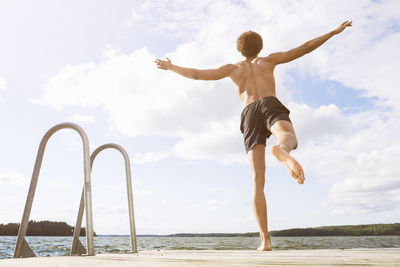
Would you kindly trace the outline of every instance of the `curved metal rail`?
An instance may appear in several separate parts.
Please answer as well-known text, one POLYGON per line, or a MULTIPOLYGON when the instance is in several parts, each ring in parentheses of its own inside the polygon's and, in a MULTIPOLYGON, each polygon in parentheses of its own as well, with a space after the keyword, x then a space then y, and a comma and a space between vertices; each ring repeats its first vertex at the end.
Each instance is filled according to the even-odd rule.
MULTIPOLYGON (((129 157, 127 153, 124 148, 117 144, 109 143, 110 144, 105 144, 99 147, 91 154, 90 161, 90 167, 92 168, 94 160, 99 153, 104 150, 110 148, 118 150, 122 155, 124 159, 125 164, 126 180, 127 187, 128 205, 130 225, 130 229, 131 249, 133 253, 137 253, 137 246, 135 224, 134 218, 133 199, 132 187, 131 174, 131 170, 129 157)), ((81 226, 84 208, 84 190, 82 190, 81 200, 79 209, 75 228, 73 237, 73 241, 71 250, 70 255, 78 255, 85 254, 86 250, 79 240, 81 226)))
POLYGON ((23 215, 19 229, 16 245, 14 253, 14 258, 27 257, 32 257, 36 256, 25 239, 30 214, 37 183, 45 148, 50 137, 56 132, 62 129, 68 128, 77 131, 81 137, 83 144, 84 177, 84 197, 86 209, 86 236, 88 251, 88 255, 94 255, 93 228, 92 203, 91 190, 90 154, 88 137, 82 128, 78 125, 74 123, 61 123, 48 130, 41 140, 38 151, 27 197, 23 215))

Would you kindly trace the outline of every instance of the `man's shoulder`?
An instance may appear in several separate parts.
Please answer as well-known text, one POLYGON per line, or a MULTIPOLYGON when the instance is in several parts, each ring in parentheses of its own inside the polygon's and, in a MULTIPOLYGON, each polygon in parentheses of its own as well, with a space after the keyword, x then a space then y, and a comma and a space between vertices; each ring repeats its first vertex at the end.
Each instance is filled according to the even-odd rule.
POLYGON ((231 69, 236 68, 238 67, 238 63, 230 63, 226 64, 220 67, 229 68, 233 68, 231 69))
POLYGON ((229 72, 232 72, 239 68, 239 65, 230 63, 223 65, 218 69, 222 69, 229 72))
POLYGON ((258 59, 257 57, 258 61, 264 62, 268 62, 272 63, 273 62, 272 59, 273 59, 271 55, 274 55, 272 54, 269 55, 265 57, 258 57, 258 59))
POLYGON ((245 62, 247 61, 242 61, 244 60, 240 61, 239 61, 235 63, 232 64, 236 66, 240 66, 247 63, 245 62))
POLYGON ((246 64, 246 62, 244 61, 239 61, 237 62, 229 65, 232 65, 233 67, 234 68, 239 69, 245 66, 246 64))

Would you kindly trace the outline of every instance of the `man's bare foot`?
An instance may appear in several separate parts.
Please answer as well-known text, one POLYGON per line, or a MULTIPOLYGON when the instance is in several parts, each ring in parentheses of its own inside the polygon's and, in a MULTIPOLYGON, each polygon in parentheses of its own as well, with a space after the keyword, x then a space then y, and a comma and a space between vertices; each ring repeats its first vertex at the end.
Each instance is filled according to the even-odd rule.
POLYGON ((275 145, 271 147, 271 153, 285 166, 289 173, 299 184, 303 184, 305 179, 304 174, 304 172, 301 166, 288 152, 278 145, 275 145))
POLYGON ((262 235, 261 238, 261 243, 259 247, 258 246, 257 250, 262 251, 271 251, 271 242, 270 237, 268 234, 264 239, 262 235))

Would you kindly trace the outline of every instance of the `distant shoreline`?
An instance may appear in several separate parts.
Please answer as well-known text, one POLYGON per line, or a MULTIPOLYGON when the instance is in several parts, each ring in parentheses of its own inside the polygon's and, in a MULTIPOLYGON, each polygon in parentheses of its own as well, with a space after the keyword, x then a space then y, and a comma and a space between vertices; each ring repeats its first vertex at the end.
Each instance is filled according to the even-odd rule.
MULTIPOLYGON (((270 231, 270 235, 274 237, 312 236, 395 236, 400 235, 400 223, 394 223, 392 224, 377 224, 355 225, 329 226, 325 226, 309 228, 296 228, 274 231, 270 231)), ((42 222, 31 221, 28 227, 27 236, 72 236, 73 228, 64 222, 60 222, 40 221, 42 222)), ((142 234, 136 236, 140 237, 259 237, 259 232, 249 232, 247 233, 180 233, 163 235, 151 234, 142 234)), ((0 224, 0 236, 16 236, 18 231, 19 224, 15 223, 10 223, 8 224, 0 224)), ((97 235, 100 237, 114 237, 128 236, 130 235, 97 235)), ((82 228, 80 235, 84 236, 84 228, 82 228)))
MULTIPOLYGON (((325 226, 309 228, 296 228, 274 231, 269 232, 271 236, 276 237, 306 236, 395 236, 400 235, 400 223, 394 223, 392 224, 377 224, 355 225, 329 226, 325 226)), ((163 235, 148 234, 140 235, 136 235, 139 237, 259 237, 259 232, 250 232, 248 233, 182 233, 163 235)), ((109 235, 98 235, 101 236, 111 236, 109 235)))

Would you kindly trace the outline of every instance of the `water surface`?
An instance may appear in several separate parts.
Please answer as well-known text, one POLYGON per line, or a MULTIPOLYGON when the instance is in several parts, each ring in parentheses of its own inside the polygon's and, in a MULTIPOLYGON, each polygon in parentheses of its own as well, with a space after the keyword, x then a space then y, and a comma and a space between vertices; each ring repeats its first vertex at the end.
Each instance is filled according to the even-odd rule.
MULTIPOLYGON (((178 250, 182 249, 189 250, 251 250, 258 248, 259 237, 137 237, 138 251, 145 250, 178 250)), ((273 250, 304 249, 336 249, 341 248, 345 249, 354 248, 389 248, 391 247, 400 248, 400 236, 373 236, 351 237, 350 236, 336 237, 328 236, 330 237, 271 237, 273 250)), ((72 237, 57 237, 27 236, 26 239, 28 243, 37 256, 60 255, 65 255, 69 254, 72 242, 72 237)), ((96 253, 107 252, 125 252, 130 251, 130 238, 126 236, 99 236, 94 238, 95 250, 96 253)), ((0 236, 0 258, 12 258, 16 240, 16 236, 0 236)), ((81 241, 85 246, 85 239, 81 237, 81 241)))

